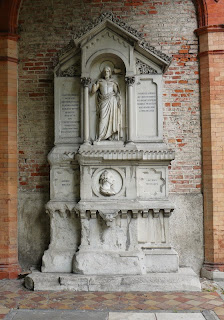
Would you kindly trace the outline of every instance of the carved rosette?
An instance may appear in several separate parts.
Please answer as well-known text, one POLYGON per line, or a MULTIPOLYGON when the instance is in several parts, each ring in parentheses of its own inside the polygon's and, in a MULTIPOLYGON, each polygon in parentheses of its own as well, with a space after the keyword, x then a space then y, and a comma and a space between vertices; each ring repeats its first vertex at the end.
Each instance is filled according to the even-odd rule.
POLYGON ((125 77, 125 81, 128 86, 133 86, 133 85, 135 82, 135 77, 133 76, 131 77, 125 77))
POLYGON ((81 82, 84 87, 88 87, 91 83, 91 78, 83 77, 82 79, 81 77, 81 82))

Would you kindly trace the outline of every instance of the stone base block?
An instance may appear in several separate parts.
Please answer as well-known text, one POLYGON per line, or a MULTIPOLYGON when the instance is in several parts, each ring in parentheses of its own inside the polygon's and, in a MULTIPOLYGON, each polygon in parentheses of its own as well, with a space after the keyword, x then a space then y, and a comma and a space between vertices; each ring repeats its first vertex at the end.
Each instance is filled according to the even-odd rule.
POLYGON ((144 269, 143 254, 138 252, 123 252, 115 253, 117 252, 94 251, 90 251, 80 250, 75 256, 73 266, 73 272, 78 274, 93 275, 91 274, 100 275, 115 275, 122 274, 122 275, 126 274, 131 275, 146 273, 144 269))
POLYGON ((161 291, 165 292, 172 291, 201 291, 201 285, 198 277, 191 268, 180 268, 178 272, 174 273, 153 273, 145 275, 81 275, 73 274, 51 273, 34 272, 25 278, 25 285, 27 289, 38 291, 38 290, 73 291, 102 291, 119 292, 138 291, 142 292, 151 291, 161 291))
POLYGON ((217 281, 219 281, 224 282, 224 272, 222 272, 218 270, 209 270, 203 267, 201 270, 201 276, 210 280, 217 281))
POLYGON ((179 258, 177 253, 174 249, 170 248, 168 249, 143 249, 144 255, 145 253, 145 258, 146 272, 149 273, 151 272, 162 273, 178 272, 179 266, 179 258))
POLYGON ((51 250, 49 249, 45 251, 45 252, 42 259, 42 269, 41 267, 42 272, 68 272, 68 273, 72 272, 72 260, 75 253, 75 251, 73 250, 51 250))

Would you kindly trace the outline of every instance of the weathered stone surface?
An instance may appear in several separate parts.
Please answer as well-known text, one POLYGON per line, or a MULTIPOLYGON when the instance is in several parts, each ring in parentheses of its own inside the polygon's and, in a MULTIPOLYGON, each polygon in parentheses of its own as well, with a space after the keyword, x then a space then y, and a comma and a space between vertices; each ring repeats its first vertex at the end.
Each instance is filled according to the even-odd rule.
POLYGON ((122 252, 117 251, 88 251, 82 250, 76 254, 74 258, 73 272, 87 275, 98 274, 111 275, 130 274, 134 275, 135 274, 142 274, 142 270, 144 266, 142 262, 143 257, 141 253, 124 252, 122 257, 122 252))
POLYGON ((18 228, 19 250, 19 259, 22 267, 25 269, 29 268, 31 264, 32 265, 38 268, 41 264, 41 260, 44 250, 46 250, 49 244, 50 239, 50 235, 49 218, 45 211, 45 205, 49 198, 49 194, 39 194, 19 192, 18 217, 18 228))
POLYGON ((72 263, 74 255, 77 250, 80 243, 80 222, 79 218, 72 209, 73 209, 75 203, 57 202, 50 201, 47 205, 46 208, 50 216, 51 230, 51 242, 48 249, 45 252, 42 259, 42 272, 72 272, 72 263))
POLYGON ((157 249, 149 248, 151 249, 147 249, 143 250, 145 257, 146 273, 155 272, 161 273, 161 272, 165 273, 178 272, 179 266, 179 258, 177 253, 174 249, 170 248, 165 249, 157 249))
POLYGON ((180 266, 191 266, 196 273, 199 274, 204 257, 203 242, 203 196, 200 194, 170 194, 169 198, 175 205, 175 209, 170 219, 170 240, 175 249, 178 253, 180 258, 180 266))
POLYGON ((130 291, 200 291, 201 287, 200 282, 196 274, 189 268, 180 268, 177 273, 152 273, 145 275, 117 275, 112 276, 106 275, 87 275, 67 274, 34 272, 25 278, 25 285, 28 289, 39 290, 60 290, 83 291, 111 291, 115 292, 130 291))
POLYGON ((224 287, 224 272, 222 272, 218 270, 209 270, 203 267, 201 270, 201 276, 211 280, 219 282, 219 285, 222 287, 224 287))

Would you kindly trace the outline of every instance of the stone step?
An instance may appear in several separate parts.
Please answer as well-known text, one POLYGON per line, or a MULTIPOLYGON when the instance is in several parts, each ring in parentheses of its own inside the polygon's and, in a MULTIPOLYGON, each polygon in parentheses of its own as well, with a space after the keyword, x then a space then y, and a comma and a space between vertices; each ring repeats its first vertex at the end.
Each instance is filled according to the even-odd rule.
POLYGON ((150 291, 159 291, 163 292, 174 291, 201 291, 201 287, 199 279, 195 272, 190 268, 180 268, 178 272, 174 273, 151 273, 144 275, 85 275, 61 273, 43 273, 36 271, 33 272, 25 278, 25 285, 27 289, 38 291, 38 290, 73 291, 103 291, 120 292, 137 291, 141 292, 150 291))

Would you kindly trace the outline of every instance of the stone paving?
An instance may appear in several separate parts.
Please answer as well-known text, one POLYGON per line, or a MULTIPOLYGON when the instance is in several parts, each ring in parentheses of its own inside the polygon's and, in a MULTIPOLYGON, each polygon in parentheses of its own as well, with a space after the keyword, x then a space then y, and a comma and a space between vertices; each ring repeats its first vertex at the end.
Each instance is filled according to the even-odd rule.
POLYGON ((39 310, 18 310, 12 311, 5 317, 5 320, 53 320, 91 320, 217 320, 212 313, 208 312, 204 314, 200 312, 188 313, 179 312, 177 313, 165 312, 158 313, 144 312, 110 312, 88 311, 74 311, 46 310, 45 311, 39 310))
POLYGON ((78 320, 94 319, 104 320, 103 316, 107 313, 106 319, 113 320, 139 320, 151 320, 153 315, 156 320, 194 320, 215 319, 213 316, 206 317, 204 311, 213 311, 218 317, 217 319, 224 320, 224 301, 220 290, 213 286, 205 288, 203 292, 179 292, 175 293, 163 292, 151 292, 141 293, 137 292, 127 293, 117 292, 113 293, 99 292, 73 292, 63 291, 59 292, 47 291, 42 292, 38 291, 34 292, 28 290, 23 287, 21 280, 0 280, 0 319, 7 319, 22 320, 31 319, 61 319, 60 312, 84 312, 83 315, 88 316, 87 318, 75 317, 75 313, 71 319, 78 320), (41 318, 41 314, 50 310, 58 314, 58 318, 54 316, 50 318, 41 318), (33 311, 31 318, 20 317, 22 311, 26 313, 33 311), (37 317, 34 316, 36 312, 37 317))

